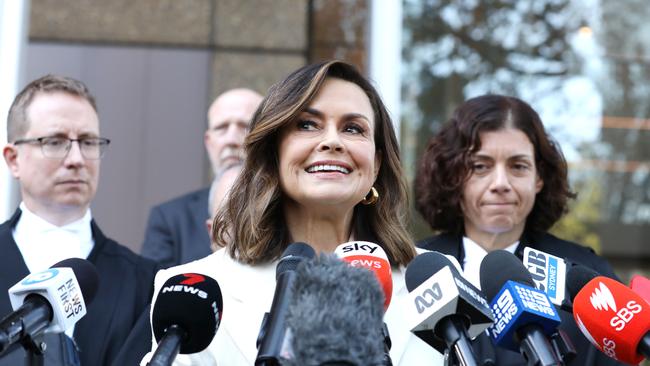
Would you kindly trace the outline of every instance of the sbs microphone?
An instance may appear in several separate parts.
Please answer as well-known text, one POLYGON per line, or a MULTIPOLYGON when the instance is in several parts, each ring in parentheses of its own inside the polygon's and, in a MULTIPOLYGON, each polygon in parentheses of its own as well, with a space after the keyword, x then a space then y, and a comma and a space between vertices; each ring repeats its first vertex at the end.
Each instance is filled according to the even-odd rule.
POLYGON ((160 289, 153 306, 151 322, 155 338, 158 345, 148 365, 171 365, 178 353, 185 354, 200 352, 210 344, 215 335, 221 320, 223 309, 223 303, 221 291, 217 282, 209 276, 193 273, 184 273, 169 278, 160 289))
POLYGON ((436 252, 427 252, 416 256, 406 269, 405 278, 410 300, 414 308, 406 314, 410 317, 409 324, 413 333, 441 353, 453 350, 458 360, 467 364, 476 364, 475 358, 468 337, 474 338, 487 329, 494 319, 489 306, 483 294, 459 274, 454 264, 443 254, 436 252))
POLYGON ((355 267, 365 268, 374 273, 382 288, 385 297, 384 304, 384 310, 388 309, 392 296, 392 291, 393 287, 392 278, 392 270, 387 256, 384 250, 377 244, 369 242, 359 241, 342 243, 335 249, 334 253, 342 260, 355 267))
POLYGON ((606 355, 619 361, 631 364, 637 364, 645 358, 650 358, 650 306, 643 298, 627 287, 619 282, 607 277, 600 276, 595 272, 583 266, 576 266, 569 269, 567 286, 573 298, 573 312, 576 323, 587 339, 606 355))
POLYGON ((3 319, 0 323, 0 355, 15 343, 29 341, 42 333, 57 333, 64 332, 82 318, 87 313, 87 306, 93 299, 97 290, 99 279, 94 265, 86 260, 78 258, 69 258, 55 264, 47 270, 30 274, 9 289, 9 297, 14 311, 3 319))
POLYGON ((561 362, 548 338, 553 335, 561 321, 559 315, 546 294, 542 291, 537 289, 529 273, 516 256, 506 250, 497 250, 489 253, 483 260, 480 267, 480 273, 481 287, 488 298, 496 320, 489 330, 489 334, 496 345, 520 353, 533 365, 559 365, 561 362))
POLYGON ((384 296, 380 287, 373 274, 364 269, 352 267, 332 255, 321 255, 312 260, 306 261, 298 267, 287 316, 289 335, 286 340, 284 359, 281 365, 355 365, 360 366, 384 364, 384 346, 382 333, 384 296))
POLYGON ((296 280, 296 269, 300 263, 315 256, 315 252, 313 248, 306 243, 298 242, 289 245, 283 253, 276 267, 276 286, 270 311, 264 315, 257 341, 258 349, 258 353, 255 361, 255 365, 268 365, 270 366, 279 365, 281 355, 284 341, 287 336, 286 319, 289 308, 289 300, 292 296, 293 287, 296 280))
POLYGON ((643 298, 650 304, 650 279, 640 275, 635 275, 631 278, 630 287, 631 289, 643 298))

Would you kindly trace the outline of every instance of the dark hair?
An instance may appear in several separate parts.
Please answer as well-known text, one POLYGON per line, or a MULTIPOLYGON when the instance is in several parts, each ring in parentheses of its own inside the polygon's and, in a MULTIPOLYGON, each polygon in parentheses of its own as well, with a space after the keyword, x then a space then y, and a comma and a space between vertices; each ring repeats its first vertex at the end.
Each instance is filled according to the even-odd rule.
POLYGON ((373 205, 357 204, 354 209, 353 226, 352 231, 356 240, 366 240, 380 244, 394 264, 405 265, 415 256, 415 248, 406 230, 407 200, 407 191, 400 161, 399 148, 390 117, 377 92, 367 79, 352 65, 339 61, 329 61, 302 67, 282 81, 272 86, 253 117, 249 133, 245 141, 246 158, 243 170, 230 193, 228 201, 216 215, 213 227, 213 235, 218 245, 226 246, 231 256, 249 264, 265 262, 279 258, 290 240, 283 214, 281 202, 283 198, 279 183, 278 144, 281 128, 295 121, 317 95, 326 78, 337 78, 356 84, 366 93, 374 112, 375 124, 374 138, 377 153, 381 155, 381 165, 374 186, 380 194, 379 200, 373 205))
POLYGON ((528 137, 534 149, 535 163, 538 175, 544 183, 542 189, 536 196, 534 205, 526 221, 526 229, 546 231, 564 214, 568 211, 568 200, 577 196, 569 188, 567 173, 567 164, 559 146, 547 133, 537 113, 526 103, 518 98, 498 95, 485 95, 467 100, 455 110, 451 119, 445 123, 440 131, 429 141, 417 170, 414 188, 416 199, 416 208, 433 229, 458 234, 463 233, 463 213, 460 204, 465 183, 471 174, 471 158, 481 147, 480 133, 484 132, 512 128, 520 130, 528 137))
POLYGON ((29 121, 27 117, 27 110, 38 93, 47 93, 62 92, 77 96, 87 100, 97 113, 97 109, 95 99, 85 84, 73 78, 48 74, 31 82, 15 97, 8 114, 7 121, 7 140, 12 143, 25 135, 29 129, 29 121))

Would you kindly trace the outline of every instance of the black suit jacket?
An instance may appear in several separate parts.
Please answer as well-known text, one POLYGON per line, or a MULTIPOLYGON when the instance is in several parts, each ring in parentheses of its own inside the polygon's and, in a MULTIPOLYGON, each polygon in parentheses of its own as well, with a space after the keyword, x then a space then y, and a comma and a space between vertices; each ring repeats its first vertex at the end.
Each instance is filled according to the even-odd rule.
POLYGON ((211 254, 210 240, 205 223, 209 216, 208 210, 209 188, 190 193, 159 205, 151 209, 143 243, 141 254, 158 262, 164 268, 186 263, 206 256, 211 254))
MULTIPOLYGON (((519 258, 523 258, 523 251, 525 247, 530 247, 559 257, 568 259, 575 263, 584 265, 595 270, 601 274, 613 278, 617 278, 608 262, 594 253, 591 249, 571 242, 560 239, 548 233, 526 232, 522 237, 515 253, 519 258)), ((568 365, 625 365, 606 356, 593 346, 582 334, 576 324, 572 314, 562 310, 557 311, 561 318, 560 328, 564 330, 573 342, 577 352, 576 359, 568 365)), ((499 348, 495 348, 487 335, 483 333, 472 342, 475 354, 483 365, 496 365, 500 366, 515 365, 526 365, 524 358, 518 353, 499 348)), ((417 246, 424 249, 437 251, 446 254, 452 255, 458 259, 459 263, 463 264, 465 255, 462 243, 462 235, 442 234, 418 242, 417 246)))
MULTIPOLYGON (((88 258, 94 265, 99 275, 99 285, 94 299, 87 309, 87 314, 75 325, 74 336, 82 366, 107 365, 138 365, 141 359, 151 348, 151 334, 149 318, 149 305, 153 290, 153 280, 157 267, 156 263, 135 254, 127 248, 106 237, 93 220, 91 224, 93 237, 95 244, 88 258)), ((13 310, 6 292, 13 285, 30 273, 13 238, 12 231, 19 219, 21 211, 17 210, 11 219, 0 225, 0 288, 6 294, 0 297, 0 316, 5 316, 13 310)), ((24 363, 22 349, 18 349, 0 360, 0 365, 19 365, 24 363)), ((48 353, 50 349, 55 352, 60 345, 48 345, 48 353)))

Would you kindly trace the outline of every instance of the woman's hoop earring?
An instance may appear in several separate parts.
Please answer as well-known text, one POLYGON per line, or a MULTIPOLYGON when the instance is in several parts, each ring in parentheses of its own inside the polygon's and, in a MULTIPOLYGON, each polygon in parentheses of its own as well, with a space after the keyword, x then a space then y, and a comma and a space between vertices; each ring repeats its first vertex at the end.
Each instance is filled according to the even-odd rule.
POLYGON ((378 200, 379 196, 378 192, 373 185, 368 193, 361 202, 362 204, 367 205, 371 205, 375 204, 378 200))

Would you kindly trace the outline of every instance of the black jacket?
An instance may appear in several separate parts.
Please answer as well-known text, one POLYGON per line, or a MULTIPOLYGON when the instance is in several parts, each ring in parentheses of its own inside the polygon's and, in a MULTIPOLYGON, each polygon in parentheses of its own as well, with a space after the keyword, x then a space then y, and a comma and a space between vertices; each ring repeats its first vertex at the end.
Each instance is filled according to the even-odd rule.
MULTIPOLYGON (((79 358, 82 366, 111 365, 136 365, 151 348, 151 334, 149 316, 149 306, 153 290, 153 279, 158 266, 154 262, 134 254, 131 250, 106 237, 93 220, 91 224, 93 238, 95 243, 88 260, 93 263, 99 275, 99 285, 94 299, 87 309, 87 313, 75 326, 74 337, 79 353, 79 358)), ((0 289, 6 294, 0 297, 0 313, 2 318, 13 311, 6 290, 28 275, 29 271, 13 238, 12 232, 22 212, 18 209, 11 218, 0 226, 0 289)), ((50 362, 47 360, 56 359, 62 346, 57 338, 50 336, 46 356, 46 365, 61 365, 61 361, 50 362)), ((0 359, 0 365, 24 365, 22 349, 18 349, 0 359)))
POLYGON ((205 188, 182 196, 161 204, 152 208, 150 212, 141 254, 158 262, 164 268, 182 264, 202 258, 212 253, 210 246, 210 240, 205 223, 209 216, 208 210, 209 188, 205 188))
MULTIPOLYGON (((591 249, 556 237, 548 233, 526 232, 522 237, 515 253, 521 260, 525 246, 560 257, 568 259, 577 264, 581 264, 593 269, 603 275, 613 278, 617 278, 608 262, 594 253, 591 249)), ((573 343, 577 351, 576 359, 569 364, 573 366, 582 365, 588 366, 613 365, 624 365, 604 355, 586 339, 578 328, 571 313, 559 309, 559 314, 562 321, 560 326, 567 334, 573 343)), ((526 361, 520 354, 504 349, 494 347, 489 337, 484 333, 472 342, 475 354, 480 362, 484 365, 506 366, 511 365, 526 365, 526 361)), ((451 255, 458 259, 459 263, 463 264, 465 255, 462 242, 462 235, 442 234, 418 242, 417 246, 424 249, 432 250, 451 255)))

